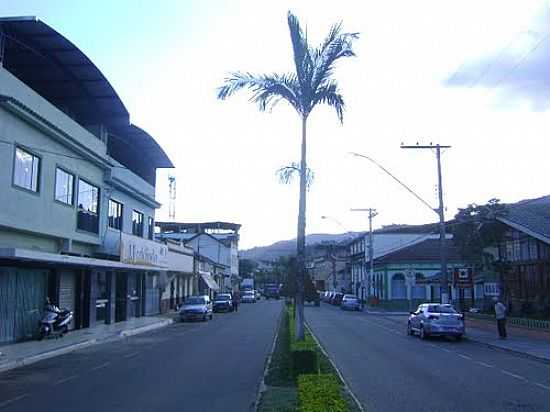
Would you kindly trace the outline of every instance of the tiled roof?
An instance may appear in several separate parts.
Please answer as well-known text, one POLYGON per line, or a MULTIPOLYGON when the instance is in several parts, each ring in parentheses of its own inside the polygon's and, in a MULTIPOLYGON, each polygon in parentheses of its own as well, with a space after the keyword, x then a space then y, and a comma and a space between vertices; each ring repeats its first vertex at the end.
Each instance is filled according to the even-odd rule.
POLYGON ((550 244, 550 196, 545 196, 540 198, 526 200, 513 204, 508 205, 506 215, 498 219, 504 223, 511 225, 520 230, 523 228, 530 234, 550 244))
MULTIPOLYGON (((440 259, 440 252, 439 239, 427 239, 420 242, 389 253, 375 259, 375 263, 381 263, 404 262, 409 261, 438 262, 440 259)), ((452 239, 446 239, 447 261, 461 261, 462 259, 458 249, 453 243, 452 239)))

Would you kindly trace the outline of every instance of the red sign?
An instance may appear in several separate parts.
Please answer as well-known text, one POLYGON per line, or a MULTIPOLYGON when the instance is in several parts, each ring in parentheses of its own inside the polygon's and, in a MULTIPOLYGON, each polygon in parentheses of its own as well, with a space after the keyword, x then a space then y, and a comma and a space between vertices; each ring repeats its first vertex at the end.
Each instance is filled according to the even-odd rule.
POLYGON ((453 282, 455 287, 460 288, 473 288, 473 272, 472 268, 455 268, 453 274, 453 282))

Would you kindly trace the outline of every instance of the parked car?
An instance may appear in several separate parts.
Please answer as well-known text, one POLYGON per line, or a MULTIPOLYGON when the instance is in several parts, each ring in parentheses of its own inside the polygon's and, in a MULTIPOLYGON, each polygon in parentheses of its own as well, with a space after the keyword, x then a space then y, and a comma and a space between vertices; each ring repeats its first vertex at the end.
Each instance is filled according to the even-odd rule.
POLYGON ((331 298, 330 303, 333 305, 338 306, 341 304, 344 294, 339 292, 336 292, 331 298))
POLYGON ((191 296, 186 299, 182 305, 179 310, 180 319, 183 321, 193 320, 197 319, 205 321, 213 318, 213 306, 209 296, 191 296))
POLYGON ((241 303, 256 303, 256 296, 254 291, 252 290, 248 290, 241 293, 241 303))
POLYGON ((231 312, 234 310, 232 300, 232 295, 228 293, 224 293, 226 294, 217 294, 213 301, 213 312, 231 312))
POLYGON ((362 310, 362 306, 357 296, 349 294, 345 294, 342 299, 340 306, 342 310, 347 310, 360 311, 362 310))
POLYGON ((323 300, 326 303, 330 303, 330 301, 332 297, 335 292, 330 291, 326 291, 328 292, 325 292, 323 300))
POLYGON ((459 341, 465 332, 464 316, 456 311, 452 305, 448 304, 427 303, 419 305, 415 312, 411 312, 408 321, 407 332, 410 336, 418 333, 421 339, 425 339, 430 336, 453 336, 459 341))

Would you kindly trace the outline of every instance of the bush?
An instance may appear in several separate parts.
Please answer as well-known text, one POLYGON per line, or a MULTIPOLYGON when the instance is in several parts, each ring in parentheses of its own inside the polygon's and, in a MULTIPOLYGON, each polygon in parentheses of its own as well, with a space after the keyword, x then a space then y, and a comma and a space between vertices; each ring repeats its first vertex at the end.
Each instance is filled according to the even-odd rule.
POLYGON ((303 374, 310 374, 317 373, 319 369, 318 361, 318 357, 317 353, 315 349, 291 349, 292 369, 295 376, 303 374))
POLYGON ((324 374, 318 375, 302 375, 298 377, 298 390, 299 412, 346 412, 349 410, 346 402, 342 396, 340 383, 334 375, 324 374))

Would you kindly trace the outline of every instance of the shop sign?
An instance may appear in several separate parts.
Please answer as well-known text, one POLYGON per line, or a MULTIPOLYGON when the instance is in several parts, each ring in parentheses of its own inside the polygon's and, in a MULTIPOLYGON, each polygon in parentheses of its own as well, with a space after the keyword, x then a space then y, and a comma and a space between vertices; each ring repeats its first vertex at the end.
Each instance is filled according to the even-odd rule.
POLYGON ((164 267, 168 266, 167 256, 168 250, 167 245, 123 233, 122 232, 120 246, 121 244, 120 258, 121 262, 128 264, 152 266, 159 266, 164 267))

